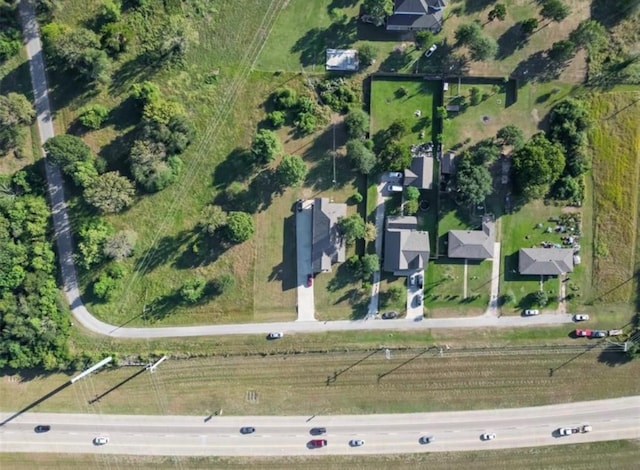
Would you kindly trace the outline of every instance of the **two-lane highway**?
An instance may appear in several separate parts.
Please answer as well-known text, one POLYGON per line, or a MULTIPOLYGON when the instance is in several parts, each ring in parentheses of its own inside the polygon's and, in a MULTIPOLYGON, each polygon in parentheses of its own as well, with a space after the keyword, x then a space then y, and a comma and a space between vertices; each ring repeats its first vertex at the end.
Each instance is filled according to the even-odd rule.
POLYGON ((232 456, 340 454, 379 454, 452 451, 525 447, 622 439, 640 439, 640 396, 617 399, 515 409, 379 415, 306 416, 275 417, 271 416, 235 417, 212 417, 206 421, 198 416, 138 416, 25 413, 0 428, 0 452, 47 452, 80 453, 94 452, 139 455, 209 455, 232 456), (563 437, 556 436, 558 427, 577 426, 591 423, 593 432, 563 437), (309 448, 309 441, 315 438, 327 439, 328 447, 316 449, 309 448), (96 446, 91 442, 95 436, 107 436, 111 440, 106 446, 96 446), (327 428, 327 433, 322 436, 311 436, 310 429, 318 426, 327 428), (495 441, 483 442, 479 436, 485 432, 497 433, 495 441), (424 435, 434 435, 435 443, 421 444, 417 441, 424 435), (50 432, 36 433, 34 427, 41 424, 51 425, 50 432), (355 448, 349 446, 350 439, 363 439, 366 445, 355 448), (244 426, 256 427, 255 433, 242 435, 239 429, 244 426))

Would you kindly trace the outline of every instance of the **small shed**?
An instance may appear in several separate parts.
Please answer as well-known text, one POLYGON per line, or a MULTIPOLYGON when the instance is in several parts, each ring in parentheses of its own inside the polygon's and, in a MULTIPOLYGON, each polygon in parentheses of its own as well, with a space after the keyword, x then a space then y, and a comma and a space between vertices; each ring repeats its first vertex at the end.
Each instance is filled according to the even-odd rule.
POLYGON ((357 71, 359 68, 359 64, 357 50, 353 49, 326 49, 326 70, 337 71, 357 71))

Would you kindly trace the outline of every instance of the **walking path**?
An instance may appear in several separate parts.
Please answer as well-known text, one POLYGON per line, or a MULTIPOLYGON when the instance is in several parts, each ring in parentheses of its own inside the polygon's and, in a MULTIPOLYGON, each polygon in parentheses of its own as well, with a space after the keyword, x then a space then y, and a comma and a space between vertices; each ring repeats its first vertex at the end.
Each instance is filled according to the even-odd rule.
POLYGON ((499 316, 498 301, 499 290, 500 270, 501 246, 499 242, 494 242, 494 254, 492 264, 491 286, 490 291, 490 301, 486 314, 498 317, 499 316))

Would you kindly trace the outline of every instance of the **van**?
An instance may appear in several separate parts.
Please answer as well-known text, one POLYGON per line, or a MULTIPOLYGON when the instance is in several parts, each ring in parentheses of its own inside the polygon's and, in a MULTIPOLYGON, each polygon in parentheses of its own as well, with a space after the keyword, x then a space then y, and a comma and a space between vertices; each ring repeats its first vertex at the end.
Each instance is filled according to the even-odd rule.
POLYGON ((403 187, 399 185, 389 184, 388 183, 387 190, 390 192, 401 192, 403 191, 403 187))

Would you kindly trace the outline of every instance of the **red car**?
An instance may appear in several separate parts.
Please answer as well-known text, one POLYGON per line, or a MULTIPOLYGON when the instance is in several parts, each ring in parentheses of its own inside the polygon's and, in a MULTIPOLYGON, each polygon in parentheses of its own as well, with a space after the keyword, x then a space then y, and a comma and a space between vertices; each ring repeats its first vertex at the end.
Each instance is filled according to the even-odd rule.
POLYGON ((313 448, 321 448, 325 446, 327 446, 327 440, 323 439, 315 439, 310 441, 310 447, 313 448))
POLYGON ((309 273, 307 277, 307 287, 311 287, 313 284, 313 274, 309 273))
POLYGON ((590 337, 592 334, 592 330, 586 329, 576 329, 575 331, 575 335, 578 337, 590 337))

